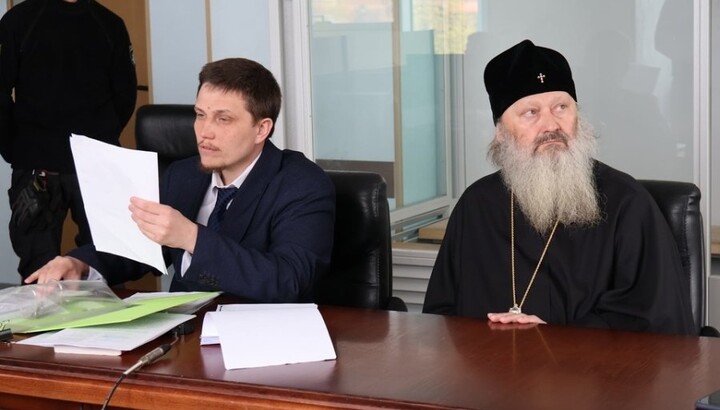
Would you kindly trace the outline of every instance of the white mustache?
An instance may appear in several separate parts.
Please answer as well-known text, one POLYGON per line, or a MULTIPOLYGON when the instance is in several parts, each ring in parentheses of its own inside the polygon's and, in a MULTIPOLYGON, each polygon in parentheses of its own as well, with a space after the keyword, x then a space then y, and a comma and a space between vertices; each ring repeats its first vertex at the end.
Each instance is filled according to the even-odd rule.
POLYGON ((548 132, 541 135, 537 137, 534 144, 536 148, 545 143, 553 141, 558 141, 563 143, 566 145, 568 144, 569 136, 565 133, 561 131, 554 131, 552 132, 548 132))

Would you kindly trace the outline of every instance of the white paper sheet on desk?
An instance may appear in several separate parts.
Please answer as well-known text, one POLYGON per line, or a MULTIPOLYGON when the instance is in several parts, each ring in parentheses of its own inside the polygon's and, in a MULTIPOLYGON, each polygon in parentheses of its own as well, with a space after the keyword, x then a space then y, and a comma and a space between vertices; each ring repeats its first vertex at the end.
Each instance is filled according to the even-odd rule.
POLYGON ((336 354, 322 316, 317 309, 299 308, 301 309, 279 309, 209 312, 218 330, 224 363, 227 370, 337 359, 336 354))
MULTIPOLYGON (((271 304, 259 303, 257 304, 219 304, 216 309, 218 311, 241 311, 279 309, 301 309, 299 308, 317 309, 317 305, 313 303, 283 303, 271 304)), ((202 324, 202 330, 200 338, 200 344, 205 345, 220 344, 218 331, 212 316, 209 312, 205 314, 202 324)))
POLYGON ((192 319, 195 315, 178 314, 159 312, 129 322, 110 324, 106 325, 64 329, 60 331, 44 333, 18 342, 20 344, 54 347, 56 353, 64 353, 102 355, 119 355, 123 352, 132 350, 164 334, 180 324, 192 319))
POLYGON ((73 134, 70 139, 70 143, 78 177, 81 192, 93 240, 97 250, 118 255, 153 266, 161 272, 167 274, 161 246, 143 235, 131 217, 128 207, 131 195, 159 203, 158 163, 156 153, 128 149, 101 142, 87 137, 73 134))

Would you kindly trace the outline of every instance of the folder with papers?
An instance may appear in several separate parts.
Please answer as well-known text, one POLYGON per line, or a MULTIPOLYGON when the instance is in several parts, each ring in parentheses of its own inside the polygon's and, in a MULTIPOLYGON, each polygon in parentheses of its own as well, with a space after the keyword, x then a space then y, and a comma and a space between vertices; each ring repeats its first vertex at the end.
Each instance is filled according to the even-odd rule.
POLYGON ((53 347, 56 353, 62 353, 117 356, 126 351, 130 351, 168 332, 180 324, 195 317, 194 315, 159 312, 127 322, 78 328, 69 328, 55 332, 49 332, 19 341, 18 344, 22 344, 53 347))
POLYGON ((53 283, 21 286, 0 290, 0 320, 15 333, 31 333, 126 322, 186 304, 204 303, 219 295, 219 292, 181 292, 121 300, 107 286, 103 281, 62 281, 53 283))

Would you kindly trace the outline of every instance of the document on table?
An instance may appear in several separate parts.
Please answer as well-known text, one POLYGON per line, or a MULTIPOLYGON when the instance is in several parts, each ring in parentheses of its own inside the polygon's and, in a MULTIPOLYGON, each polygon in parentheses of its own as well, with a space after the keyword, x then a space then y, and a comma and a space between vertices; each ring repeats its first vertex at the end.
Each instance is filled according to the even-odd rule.
POLYGON ((50 347, 54 347, 56 353, 90 354, 95 355, 119 355, 123 352, 132 350, 166 333, 180 324, 195 317, 194 315, 167 313, 161 312, 142 317, 129 322, 80 328, 70 328, 55 332, 44 333, 18 342, 20 344, 36 345, 50 347))
POLYGON ((192 314, 196 312, 216 298, 222 292, 138 292, 122 300, 129 303, 143 303, 143 301, 152 300, 156 300, 162 298, 174 298, 180 295, 198 295, 197 299, 187 301, 179 305, 172 307, 166 310, 171 313, 177 313, 192 314))
POLYGON ((131 300, 131 304, 124 308, 94 315, 71 320, 45 321, 44 325, 32 328, 27 332, 42 332, 70 328, 96 326, 118 323, 128 323, 139 318, 163 311, 182 305, 219 294, 218 292, 175 292, 174 294, 162 297, 146 298, 138 298, 131 300))
POLYGON ((161 246, 143 235, 133 220, 128 209, 130 197, 134 196, 159 203, 158 161, 156 153, 123 148, 102 142, 83 136, 74 134, 69 138, 81 192, 93 240, 97 250, 121 256, 147 264, 166 274, 167 270, 162 254, 161 246))
MULTIPOLYGON (((295 309, 304 308, 317 309, 317 305, 310 303, 301 304, 287 303, 279 303, 277 304, 221 304, 217 306, 216 311, 220 312, 237 311, 249 311, 275 309, 295 309)), ((205 345, 218 344, 220 343, 218 330, 213 318, 213 315, 207 315, 206 313, 202 325, 202 330, 200 338, 200 344, 205 345)))
POLYGON ((336 354, 325 323, 316 305, 310 304, 280 307, 264 304, 262 305, 244 305, 249 307, 245 309, 225 309, 206 313, 205 320, 210 317, 217 329, 225 367, 227 370, 337 359, 336 354))

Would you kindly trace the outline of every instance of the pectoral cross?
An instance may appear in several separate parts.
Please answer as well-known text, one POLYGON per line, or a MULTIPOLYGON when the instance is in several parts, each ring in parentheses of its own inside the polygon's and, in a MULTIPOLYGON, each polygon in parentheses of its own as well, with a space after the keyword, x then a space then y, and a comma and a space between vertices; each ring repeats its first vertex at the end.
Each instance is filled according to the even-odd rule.
POLYGON ((544 74, 540 73, 539 74, 536 78, 538 78, 539 79, 541 84, 544 83, 544 79, 546 76, 544 74))

